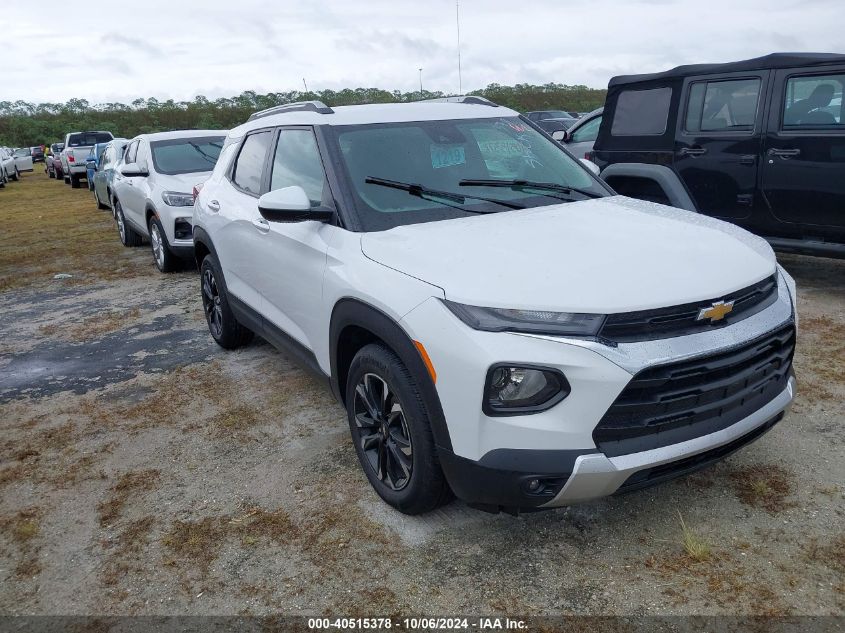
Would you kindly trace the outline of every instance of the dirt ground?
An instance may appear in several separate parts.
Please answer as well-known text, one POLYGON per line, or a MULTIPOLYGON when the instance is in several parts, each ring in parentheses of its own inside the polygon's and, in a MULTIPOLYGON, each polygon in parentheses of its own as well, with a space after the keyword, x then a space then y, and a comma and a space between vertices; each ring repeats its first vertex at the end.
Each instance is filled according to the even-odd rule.
POLYGON ((788 256, 780 259, 798 282, 800 323, 796 368, 800 393, 789 415, 761 440, 708 470, 656 488, 565 509, 516 517, 481 513, 456 502, 428 516, 409 518, 390 510, 371 490, 357 463, 342 410, 327 390, 272 347, 258 340, 239 352, 225 352, 213 344, 203 319, 195 270, 162 276, 155 270, 148 247, 122 248, 109 213, 97 210, 90 193, 47 179, 36 164, 36 172, 0 191, 0 584, 0 612, 7 614, 326 614, 347 616, 487 614, 845 614, 845 261, 788 256))

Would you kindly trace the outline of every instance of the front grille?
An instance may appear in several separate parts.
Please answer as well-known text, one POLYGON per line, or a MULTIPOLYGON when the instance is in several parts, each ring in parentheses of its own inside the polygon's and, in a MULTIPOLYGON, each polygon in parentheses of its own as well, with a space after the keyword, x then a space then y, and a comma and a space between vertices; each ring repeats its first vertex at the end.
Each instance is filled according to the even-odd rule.
POLYGON ((600 333, 600 337, 613 342, 626 342, 650 340, 679 336, 726 326, 751 316, 771 305, 777 298, 777 277, 773 275, 757 283, 723 297, 664 308, 608 315, 600 333), (709 307, 717 301, 733 302, 733 310, 722 319, 714 323, 707 320, 697 321, 700 309, 709 307))
POLYGON ((690 360, 647 368, 635 375, 605 414, 592 433, 597 447, 610 457, 659 448, 718 431, 744 418, 769 402, 787 387, 795 344, 795 325, 791 323, 780 329, 727 351, 690 360))

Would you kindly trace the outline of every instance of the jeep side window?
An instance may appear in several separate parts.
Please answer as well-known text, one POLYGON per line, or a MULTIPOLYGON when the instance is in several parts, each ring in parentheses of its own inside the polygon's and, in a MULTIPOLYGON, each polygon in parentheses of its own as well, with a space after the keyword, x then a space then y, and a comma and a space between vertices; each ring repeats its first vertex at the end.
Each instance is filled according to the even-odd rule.
POLYGON ((610 135, 617 136, 657 136, 662 135, 666 132, 672 89, 667 87, 642 90, 626 90, 620 93, 617 101, 610 135))
POLYGON ((331 207, 331 197, 329 192, 325 173, 313 132, 305 129, 282 129, 279 134, 272 167, 270 191, 296 185, 304 189, 313 207, 331 207))
POLYGON ((843 114, 843 86, 845 86, 845 74, 832 75, 792 77, 787 80, 783 111, 783 129, 817 129, 845 125, 843 114))
POLYGON ((256 195, 260 194, 263 171, 268 148, 271 142, 272 131, 266 130, 247 136, 235 162, 231 178, 233 184, 244 192, 256 195))
POLYGON ((691 83, 685 121, 685 131, 693 133, 724 130, 737 131, 753 131, 757 113, 761 83, 759 78, 704 82, 691 83))

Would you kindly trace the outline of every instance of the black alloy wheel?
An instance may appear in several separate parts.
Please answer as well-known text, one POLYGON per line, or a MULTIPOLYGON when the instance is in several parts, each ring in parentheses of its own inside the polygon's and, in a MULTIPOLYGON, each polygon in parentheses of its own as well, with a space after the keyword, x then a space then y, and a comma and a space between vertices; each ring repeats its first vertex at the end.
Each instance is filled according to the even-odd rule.
POLYGON ((397 397, 384 379, 373 373, 366 373, 355 388, 354 413, 357 435, 355 439, 360 445, 367 462, 379 480, 392 490, 399 491, 406 487, 411 479, 413 464, 413 450, 411 436, 402 406, 397 397))
POLYGON ((214 274, 209 266, 202 271, 202 277, 201 290, 203 306, 207 322, 212 335, 215 339, 219 339, 222 335, 223 331, 223 318, 220 294, 214 274))

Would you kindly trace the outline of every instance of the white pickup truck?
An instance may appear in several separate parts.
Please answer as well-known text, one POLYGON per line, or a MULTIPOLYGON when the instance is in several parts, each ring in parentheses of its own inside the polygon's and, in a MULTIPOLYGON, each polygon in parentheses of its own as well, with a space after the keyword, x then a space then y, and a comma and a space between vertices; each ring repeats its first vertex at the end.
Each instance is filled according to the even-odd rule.
POLYGON ((114 139, 113 133, 106 131, 85 131, 68 133, 65 138, 65 146, 60 155, 64 176, 65 183, 70 185, 74 188, 79 188, 81 179, 87 179, 86 159, 90 152, 92 146, 98 143, 106 143, 114 139))

